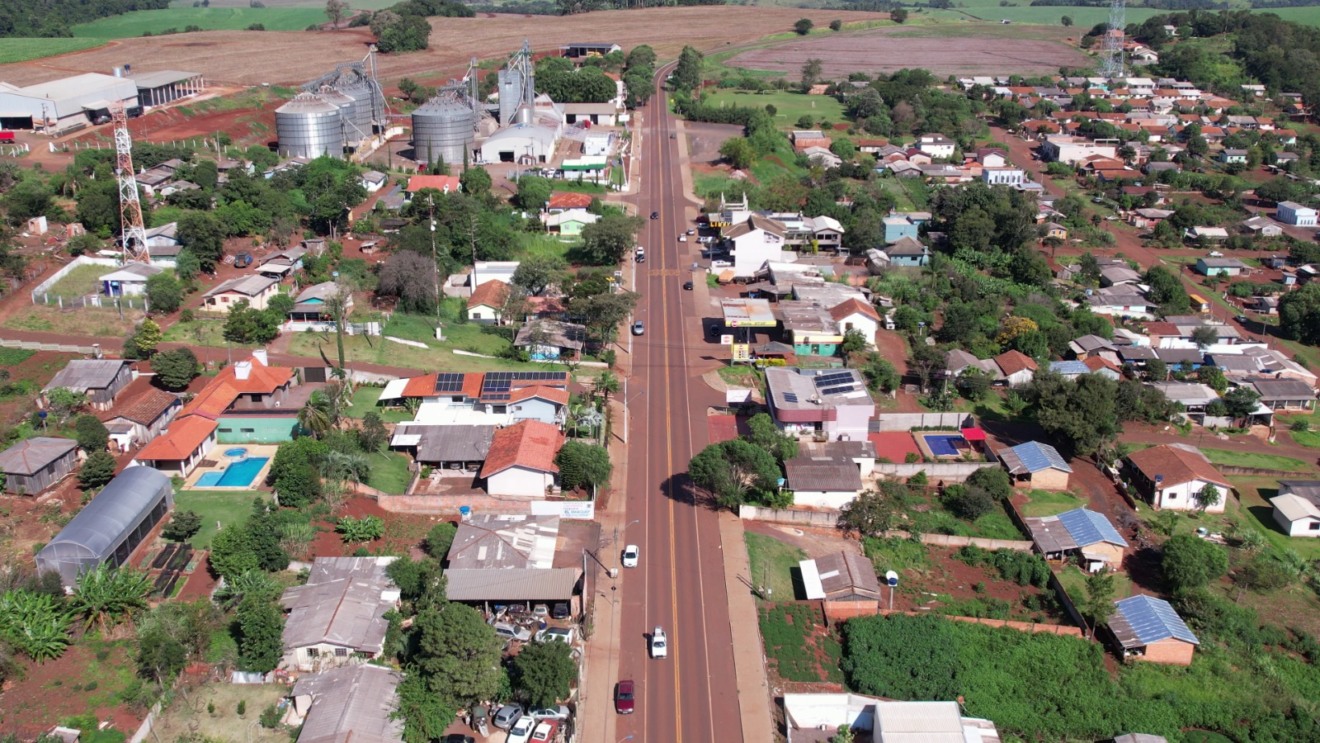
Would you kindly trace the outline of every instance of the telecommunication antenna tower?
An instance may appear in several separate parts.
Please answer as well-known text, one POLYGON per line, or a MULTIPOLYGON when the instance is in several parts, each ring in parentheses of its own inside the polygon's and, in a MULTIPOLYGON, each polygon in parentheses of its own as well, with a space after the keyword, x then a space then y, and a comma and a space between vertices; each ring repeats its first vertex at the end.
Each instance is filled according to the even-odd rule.
POLYGON ((1125 16, 1126 0, 1111 0, 1108 28, 1105 38, 1105 55, 1102 67, 1102 75, 1110 81, 1124 77, 1124 66, 1123 45, 1125 38, 1125 16))
POLYGON ((132 141, 127 122, 127 114, 123 101, 111 103, 109 109, 112 120, 117 158, 116 175, 119 193, 119 205, 121 225, 121 242, 125 263, 131 260, 142 261, 148 260, 146 237, 139 195, 131 153, 132 141))

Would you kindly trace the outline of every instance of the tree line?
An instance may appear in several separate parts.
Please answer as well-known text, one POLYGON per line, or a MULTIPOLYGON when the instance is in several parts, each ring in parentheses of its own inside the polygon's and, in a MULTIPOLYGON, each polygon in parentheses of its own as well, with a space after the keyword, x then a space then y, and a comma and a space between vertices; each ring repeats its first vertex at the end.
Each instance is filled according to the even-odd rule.
POLYGON ((138 10, 164 9, 169 7, 171 0, 8 0, 0 5, 0 37, 72 37, 71 26, 138 10))

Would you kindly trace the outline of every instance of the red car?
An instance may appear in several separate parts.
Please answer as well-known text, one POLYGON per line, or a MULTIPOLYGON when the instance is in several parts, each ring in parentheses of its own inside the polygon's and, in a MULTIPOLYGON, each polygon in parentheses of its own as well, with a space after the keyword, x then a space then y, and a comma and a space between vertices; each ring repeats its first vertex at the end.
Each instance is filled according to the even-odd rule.
POLYGON ((629 714, 633 713, 635 709, 634 684, 633 680, 620 680, 616 686, 615 700, 616 712, 619 714, 629 714))
POLYGON ((550 743, 554 738, 555 733, 558 728, 558 722, 551 720, 544 720, 539 723, 535 729, 530 740, 531 743, 550 743))

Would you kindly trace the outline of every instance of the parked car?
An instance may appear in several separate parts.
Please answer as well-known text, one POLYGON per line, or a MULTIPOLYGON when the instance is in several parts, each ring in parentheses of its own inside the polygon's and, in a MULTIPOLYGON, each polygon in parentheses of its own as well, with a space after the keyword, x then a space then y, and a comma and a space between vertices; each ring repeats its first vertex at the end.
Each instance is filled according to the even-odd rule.
POLYGON ((667 638, 663 628, 658 626, 654 628, 650 638, 650 653, 652 658, 667 658, 667 638))
POLYGON ((541 603, 533 606, 532 613, 535 617, 541 618, 549 616, 549 608, 547 604, 541 603))
POLYGON ((712 268, 730 268, 733 266, 732 262, 725 260, 713 260, 711 264, 712 268))
POLYGON ((501 707, 496 713, 492 721, 497 728, 504 729, 508 729, 521 718, 524 716, 523 708, 520 705, 512 704, 501 707))
POLYGON ((634 336, 640 336, 644 334, 644 325, 642 321, 636 321, 632 326, 631 331, 634 336))
POLYGON ((538 723, 533 732, 530 739, 531 743, 551 743, 558 728, 558 722, 551 720, 546 720, 538 723))
POLYGON ((551 627, 537 632, 535 638, 539 642, 550 642, 557 641, 572 645, 575 633, 572 628, 567 628, 551 627))
POLYGON ((686 231, 685 235, 694 235, 696 231, 694 228, 690 228, 686 231))
POLYGON ((506 743, 529 743, 533 732, 537 724, 536 720, 529 716, 524 716, 519 719, 509 728, 506 743))
POLYGON ((530 710, 528 714, 532 717, 538 720, 552 720, 563 721, 568 719, 570 715, 570 709, 566 706, 561 705, 551 708, 538 709, 530 710))
POLYGON ((253 262, 253 258, 251 254, 244 252, 236 255, 233 264, 235 268, 248 268, 253 262))
POLYGON ((532 635, 530 630, 510 624, 501 622, 497 622, 493 627, 496 635, 507 640, 516 640, 520 642, 526 642, 531 639, 532 635))
POLYGON ((552 606, 551 615, 552 618, 561 620, 570 618, 571 614, 571 608, 569 602, 557 602, 552 606))
POLYGON ((677 239, 678 239, 679 242, 687 242, 687 236, 685 235, 679 235, 677 239))
POLYGON ((615 706, 617 714, 632 714, 635 710, 635 688, 633 680, 621 680, 616 684, 615 697, 615 706))
POLYGON ((475 743, 475 739, 471 736, 460 734, 450 734, 441 739, 443 743, 475 743))
POLYGON ((629 544, 625 547, 622 554, 622 566, 628 568, 634 568, 638 566, 640 551, 638 546, 629 544))

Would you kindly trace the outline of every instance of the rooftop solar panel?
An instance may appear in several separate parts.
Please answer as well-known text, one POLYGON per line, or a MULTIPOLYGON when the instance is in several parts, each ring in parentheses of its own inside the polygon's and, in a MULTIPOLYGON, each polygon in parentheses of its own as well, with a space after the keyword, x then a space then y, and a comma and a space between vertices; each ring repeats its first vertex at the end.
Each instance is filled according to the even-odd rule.
POLYGON ((465 375, 461 373, 439 373, 437 377, 435 388, 437 392, 442 393, 457 392, 463 389, 465 375))
POLYGON ((831 395, 851 392, 855 390, 857 386, 850 384, 846 385, 841 385, 824 388, 821 390, 822 394, 831 395))
POLYGON ((796 403, 800 401, 796 393, 792 392, 786 392, 782 395, 785 401, 796 403))

